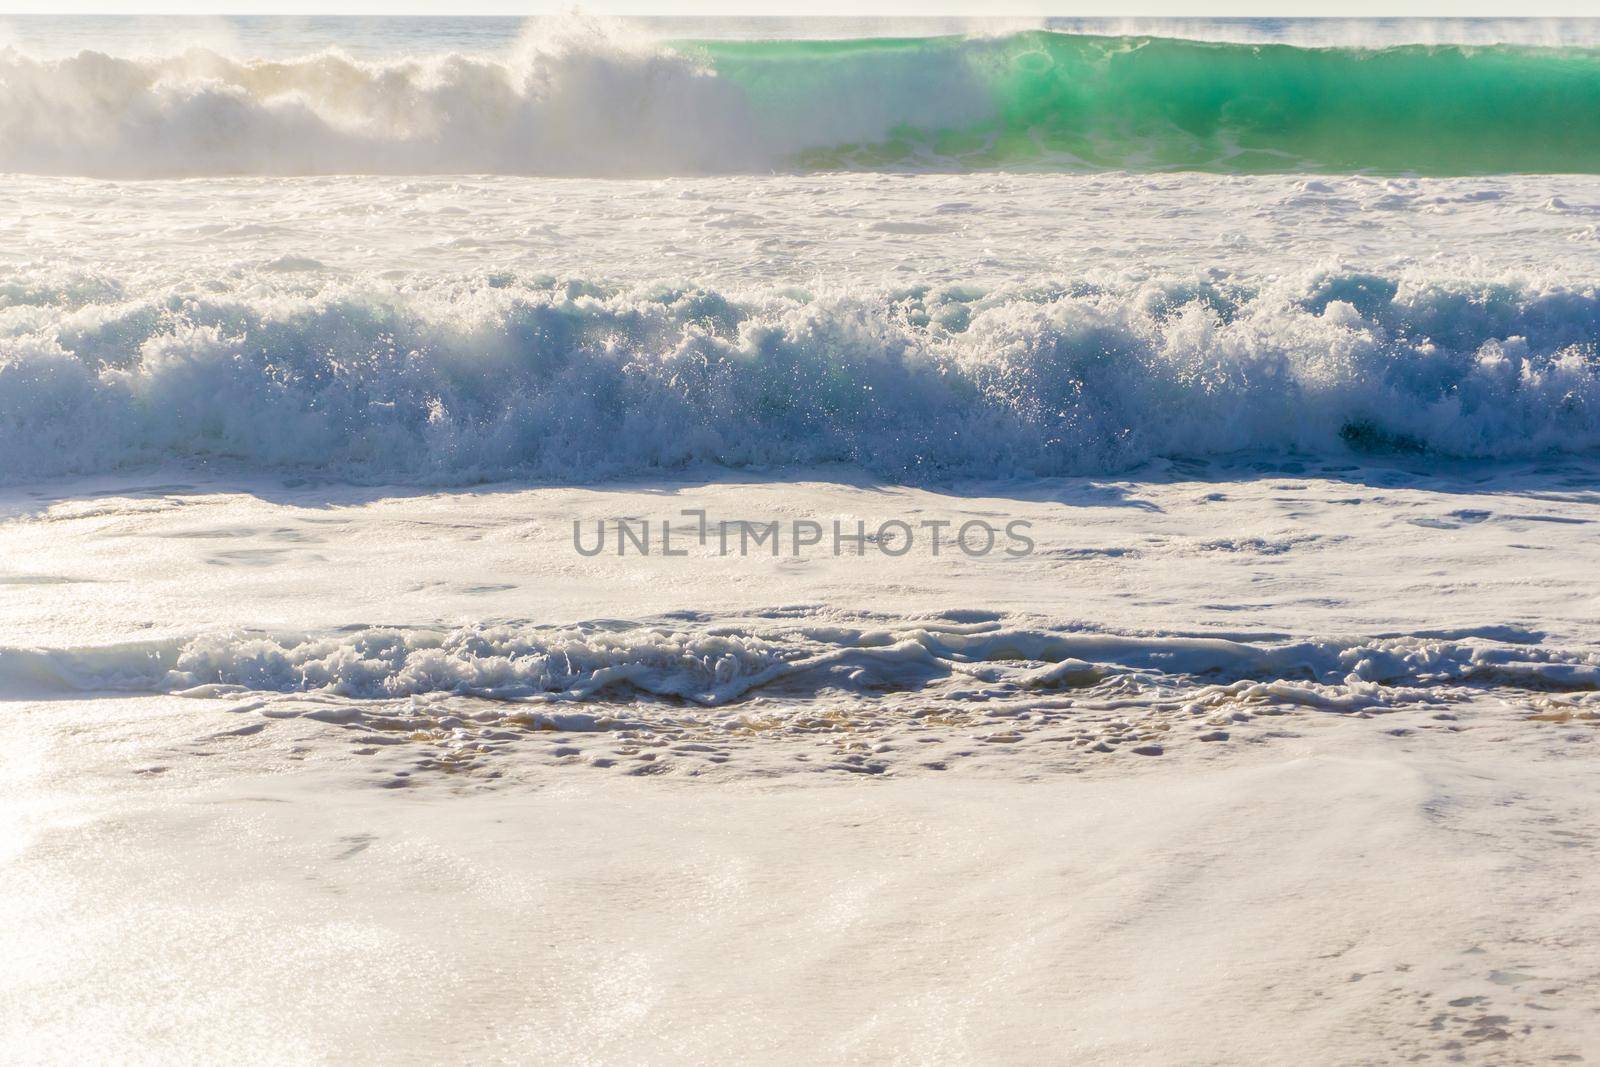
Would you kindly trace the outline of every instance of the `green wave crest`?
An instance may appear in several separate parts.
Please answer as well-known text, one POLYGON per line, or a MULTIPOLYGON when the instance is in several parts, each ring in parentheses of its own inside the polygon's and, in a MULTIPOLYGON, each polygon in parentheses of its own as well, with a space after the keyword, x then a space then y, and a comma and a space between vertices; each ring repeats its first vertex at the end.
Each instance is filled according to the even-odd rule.
POLYGON ((893 169, 1196 170, 1227 173, 1316 172, 1445 175, 1546 172, 1600 173, 1600 50, 1514 46, 1405 46, 1376 49, 1227 44, 1144 37, 1096 37, 1038 31, 993 38, 914 38, 835 41, 681 41, 677 47, 701 53, 718 75, 740 85, 762 122, 790 123, 824 98, 840 113, 906 99, 908 113, 936 112, 947 102, 950 120, 909 115, 876 140, 811 146, 792 161, 805 169, 893 169))

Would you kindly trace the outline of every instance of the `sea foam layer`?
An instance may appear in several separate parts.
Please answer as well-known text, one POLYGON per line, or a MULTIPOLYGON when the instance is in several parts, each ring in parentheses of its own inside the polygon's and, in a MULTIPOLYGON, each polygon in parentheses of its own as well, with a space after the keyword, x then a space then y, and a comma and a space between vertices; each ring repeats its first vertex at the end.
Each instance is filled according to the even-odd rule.
POLYGON ((704 465, 775 467, 843 463, 902 480, 1109 472, 1160 456, 1203 456, 1245 450, 1406 453, 1419 457, 1511 458, 1600 447, 1600 294, 1592 288, 1518 281, 1474 282, 1336 272, 1245 285, 1196 280, 921 287, 857 294, 602 285, 495 274, 398 287, 336 283, 310 290, 174 291, 128 298, 115 279, 42 277, 0 293, 0 479, 15 482, 157 462, 224 461, 249 467, 309 470, 352 479, 453 484, 517 475, 567 482, 704 465))
POLYGON ((49 58, 0 50, 0 171, 114 177, 230 175, 470 173, 637 176, 831 169, 1078 169, 1373 172, 1454 175, 1518 172, 1600 172, 1600 50, 1503 44, 1310 47, 1027 31, 996 35, 812 40, 662 42, 582 19, 541 23, 509 55, 439 54, 361 61, 337 51, 273 59, 230 56, 198 47, 165 56, 130 56, 91 51, 49 58))
POLYGON ((1037 699, 1058 692, 1106 700, 1177 701, 1201 698, 1269 701, 1345 710, 1448 699, 1450 687, 1586 692, 1600 687, 1600 656, 1530 645, 1537 636, 1500 627, 1490 633, 1261 643, 1221 638, 1153 636, 956 623, 934 618, 854 626, 842 624, 751 627, 724 625, 700 629, 613 621, 565 628, 484 624, 455 628, 349 628, 334 634, 215 633, 190 639, 97 648, 57 649, 0 648, 0 691, 152 692, 212 696, 240 693, 311 693, 355 700, 384 700, 440 694, 514 701, 577 703, 663 698, 712 708, 770 691, 787 699, 936 690, 954 681, 967 687, 949 695, 965 702, 976 684, 991 698, 1037 699))

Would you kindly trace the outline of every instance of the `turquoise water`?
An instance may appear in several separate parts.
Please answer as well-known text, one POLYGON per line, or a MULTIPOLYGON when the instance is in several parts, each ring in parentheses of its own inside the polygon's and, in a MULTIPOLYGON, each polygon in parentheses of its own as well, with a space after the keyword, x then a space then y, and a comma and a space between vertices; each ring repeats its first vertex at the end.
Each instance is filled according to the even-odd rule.
POLYGON ((1109 37, 1033 31, 992 38, 953 37, 873 40, 685 43, 708 54, 716 73, 741 85, 769 122, 781 122, 839 83, 878 83, 917 79, 929 68, 945 71, 946 80, 982 101, 971 120, 940 126, 905 121, 874 143, 819 146, 798 156, 805 168, 884 168, 1208 170, 1225 172, 1342 171, 1460 175, 1512 172, 1594 172, 1600 169, 1600 49, 1525 46, 1408 45, 1379 48, 1254 45, 1123 36, 1109 37))
POLYGON ((333 173, 488 173, 638 176, 852 170, 974 171, 993 170, 1296 172, 1441 175, 1600 172, 1600 35, 1591 21, 1224 20, 1147 23, 1051 19, 1041 25, 897 20, 523 20, 500 18, 171 18, 33 17, 0 24, 0 171, 118 177, 333 173))

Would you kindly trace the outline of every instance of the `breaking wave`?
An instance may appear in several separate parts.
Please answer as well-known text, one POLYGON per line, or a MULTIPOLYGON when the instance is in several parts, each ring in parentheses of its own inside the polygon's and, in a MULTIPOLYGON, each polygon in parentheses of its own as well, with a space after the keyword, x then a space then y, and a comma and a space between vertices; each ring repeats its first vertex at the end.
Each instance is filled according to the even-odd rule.
POLYGON ((1503 44, 1312 47, 1029 31, 1002 35, 824 40, 655 42, 591 20, 543 23, 508 57, 452 54, 366 62, 334 51, 288 59, 237 58, 198 48, 155 58, 88 52, 53 59, 0 50, 0 171, 114 177, 360 173, 482 173, 558 175, 677 175, 802 169, 1194 169, 1224 172, 1351 171, 1453 175, 1517 172, 1600 172, 1600 50, 1503 44))
POLYGON ((707 465, 763 468, 843 463, 899 480, 1103 473, 1162 456, 1206 456, 1239 451, 1402 452, 1418 457, 1513 458, 1600 448, 1600 291, 1579 287, 1324 272, 1255 287, 1199 281, 924 288, 857 294, 609 286, 498 274, 395 289, 356 284, 311 292, 177 293, 125 298, 115 279, 34 279, 0 290, 0 480, 15 482, 171 461, 316 471, 353 480, 461 484, 509 476, 571 482, 707 465))
POLYGON ((963 686, 949 697, 970 700, 972 686, 988 687, 985 697, 1031 699, 1063 692, 1112 701, 1122 698, 1275 702, 1347 711, 1451 699, 1450 689, 1463 687, 1578 692, 1600 689, 1600 655, 1541 648, 1535 634, 1497 633, 1255 643, 1217 637, 1145 636, 957 623, 936 618, 875 625, 719 626, 698 630, 669 625, 610 622, 563 628, 510 624, 441 628, 354 628, 331 634, 216 633, 191 639, 85 649, 0 649, 0 691, 99 691, 170 693, 212 697, 246 693, 317 694, 354 700, 388 700, 437 694, 550 704, 660 698, 708 707, 731 704, 770 689, 788 699, 835 693, 882 694, 963 686))

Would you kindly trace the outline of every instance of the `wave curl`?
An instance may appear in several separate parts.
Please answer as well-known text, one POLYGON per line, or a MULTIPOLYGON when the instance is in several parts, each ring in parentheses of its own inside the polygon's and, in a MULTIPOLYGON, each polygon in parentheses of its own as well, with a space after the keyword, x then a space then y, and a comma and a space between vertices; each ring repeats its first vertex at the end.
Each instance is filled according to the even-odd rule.
POLYGON ((1518 172, 1600 172, 1600 50, 1500 44, 1322 48, 1025 31, 1000 35, 836 40, 654 42, 602 22, 566 20, 543 24, 508 57, 449 54, 368 63, 334 51, 287 60, 232 58, 201 48, 166 57, 125 57, 90 51, 58 59, 0 50, 0 171, 123 178, 235 175, 486 173, 528 175, 650 176, 830 169, 1069 169, 1368 172, 1452 175, 1518 172))

